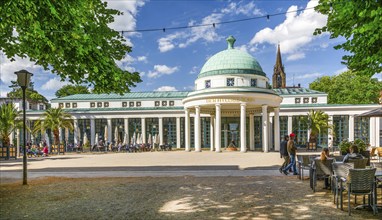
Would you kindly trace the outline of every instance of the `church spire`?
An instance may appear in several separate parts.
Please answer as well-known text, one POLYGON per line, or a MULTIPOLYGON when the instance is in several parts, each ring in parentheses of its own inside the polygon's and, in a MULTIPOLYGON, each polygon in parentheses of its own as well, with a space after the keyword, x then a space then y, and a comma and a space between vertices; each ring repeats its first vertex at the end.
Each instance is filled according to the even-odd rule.
POLYGON ((276 62, 274 67, 274 71, 272 79, 272 87, 275 88, 285 88, 286 86, 286 75, 284 71, 284 66, 282 65, 282 61, 280 49, 280 44, 278 44, 277 54, 276 58, 276 62))

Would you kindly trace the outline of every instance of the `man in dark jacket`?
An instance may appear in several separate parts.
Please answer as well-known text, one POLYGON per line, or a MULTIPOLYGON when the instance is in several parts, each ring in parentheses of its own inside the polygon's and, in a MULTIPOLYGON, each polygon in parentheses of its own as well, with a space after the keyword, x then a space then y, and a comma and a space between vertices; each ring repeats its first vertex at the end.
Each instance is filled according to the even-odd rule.
POLYGON ((282 165, 279 169, 280 173, 282 173, 282 171, 289 163, 289 159, 290 159, 287 149, 287 145, 289 138, 289 136, 287 135, 285 135, 283 140, 280 145, 280 158, 284 158, 284 161, 282 165))

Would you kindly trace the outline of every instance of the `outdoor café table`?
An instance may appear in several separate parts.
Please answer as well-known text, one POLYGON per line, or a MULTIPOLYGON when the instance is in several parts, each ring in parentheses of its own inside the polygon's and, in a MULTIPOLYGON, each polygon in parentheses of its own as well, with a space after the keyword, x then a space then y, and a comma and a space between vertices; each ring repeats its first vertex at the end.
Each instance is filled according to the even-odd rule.
MULTIPOLYGON (((378 183, 382 184, 382 171, 380 170, 378 171, 377 169, 377 172, 375 174, 375 184, 374 199, 375 205, 376 203, 377 210, 380 209, 382 209, 382 205, 378 205, 377 200, 378 199, 377 195, 378 195, 377 193, 378 183)), ((382 188, 382 185, 381 186, 382 188)))

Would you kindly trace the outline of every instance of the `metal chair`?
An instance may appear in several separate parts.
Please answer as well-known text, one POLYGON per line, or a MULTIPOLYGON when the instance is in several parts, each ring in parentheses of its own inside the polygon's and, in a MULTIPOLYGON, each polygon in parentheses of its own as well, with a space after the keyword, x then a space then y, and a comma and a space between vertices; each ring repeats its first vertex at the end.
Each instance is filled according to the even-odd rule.
POLYGON ((343 180, 348 176, 349 172, 349 170, 354 168, 354 164, 352 163, 348 163, 336 162, 332 164, 333 169, 332 184, 333 197, 333 201, 336 205, 338 209, 339 203, 340 205, 341 210, 343 210, 343 198, 344 184, 343 186, 344 181, 343 180), (339 201, 338 201, 340 198, 340 204, 339 201))
POLYGON ((313 173, 312 172, 313 181, 311 185, 313 192, 316 192, 317 179, 320 177, 327 178, 331 178, 331 177, 333 173, 332 162, 333 164, 333 159, 330 159, 322 161, 318 158, 319 159, 314 159, 314 161, 312 165, 312 169, 313 173))
POLYGON ((304 180, 304 174, 303 170, 310 170, 311 168, 312 160, 312 156, 310 155, 297 155, 298 159, 298 167, 301 181, 302 180, 304 180))
POLYGON ((350 169, 349 171, 349 175, 347 179, 348 195, 348 212, 349 216, 351 215, 350 198, 351 194, 356 195, 368 195, 369 197, 368 201, 368 205, 372 207, 374 216, 376 214, 377 210, 375 202, 374 194, 375 188, 375 176, 376 168, 372 168, 370 169, 350 169))
POLYGON ((382 154, 382 147, 377 147, 378 163, 379 162, 381 162, 382 154))

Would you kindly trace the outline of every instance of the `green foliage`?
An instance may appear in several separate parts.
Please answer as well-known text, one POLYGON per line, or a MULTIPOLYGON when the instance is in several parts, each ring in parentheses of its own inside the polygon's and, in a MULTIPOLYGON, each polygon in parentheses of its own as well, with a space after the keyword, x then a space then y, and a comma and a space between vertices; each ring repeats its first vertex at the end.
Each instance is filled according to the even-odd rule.
POLYGON ((353 145, 356 145, 358 148, 359 152, 365 151, 367 149, 367 145, 366 144, 363 140, 359 139, 354 140, 356 141, 351 142, 347 141, 348 140, 343 141, 339 144, 340 150, 342 154, 345 154, 349 152, 349 147, 353 145))
POLYGON ((318 6, 316 6, 315 10, 323 14, 328 16, 327 22, 326 26, 317 29, 314 33, 316 35, 326 32, 330 32, 330 38, 344 37, 346 39, 345 43, 340 44, 334 47, 336 49, 342 49, 351 53, 349 55, 343 56, 343 63, 347 65, 349 69, 355 71, 359 74, 365 75, 370 77, 377 73, 382 72, 382 48, 381 44, 382 40, 382 30, 381 26, 382 20, 382 0, 367 1, 363 0, 354 0, 350 1, 338 0, 320 0, 318 6))
MULTIPOLYGON (((26 89, 26 100, 33 103, 43 103, 47 104, 48 102, 48 100, 42 95, 37 92, 34 88, 33 82, 30 82, 29 86, 26 89)), ((22 99, 23 97, 21 88, 16 81, 11 81, 11 85, 8 87, 12 88, 12 91, 7 94, 7 97, 12 98, 17 98, 22 99)))
POLYGON ((312 143, 316 143, 317 141, 317 136, 320 134, 327 134, 329 128, 334 128, 329 123, 329 115, 320 110, 316 111, 312 110, 310 110, 307 116, 307 118, 303 118, 303 122, 307 125, 307 127, 310 131, 309 142, 312 143))
POLYGON ((9 136, 13 131, 22 126, 22 123, 19 121, 17 121, 18 116, 19 118, 20 113, 12 103, 7 103, 9 104, 4 104, 0 105, 0 139, 4 147, 5 146, 9 146, 10 142, 9 136))
POLYGON ((347 71, 336 76, 325 76, 317 79, 309 85, 309 89, 317 90, 323 92, 328 93, 328 104, 375 104, 379 103, 379 93, 382 89, 382 83, 377 80, 364 75, 358 75, 351 71, 347 71))
POLYGON ((64 80, 68 78, 71 83, 93 85, 95 93, 108 93, 113 92, 121 94, 130 91, 129 87, 134 87, 136 83, 141 82, 138 72, 131 73, 118 67, 116 61, 122 60, 131 49, 126 43, 125 39, 116 31, 111 29, 107 26, 114 21, 114 16, 121 15, 120 11, 106 8, 107 3, 100 0, 62 1, 40 0, 25 0, 21 1, 5 0, 0 3, 0 48, 12 61, 15 56, 28 57, 46 70, 50 70, 64 80))
POLYGON ((72 122, 71 115, 65 112, 60 108, 51 108, 47 110, 46 110, 40 119, 35 124, 34 128, 34 132, 39 132, 37 131, 45 132, 45 130, 49 129, 53 132, 54 138, 54 144, 57 145, 59 144, 59 128, 67 128, 71 130, 73 130, 73 126, 72 122))
POLYGON ((78 94, 90 94, 90 93, 86 86, 78 85, 66 85, 61 88, 62 89, 57 90, 55 94, 57 98, 59 98, 71 95, 78 94))

